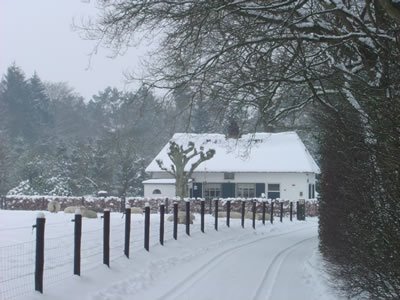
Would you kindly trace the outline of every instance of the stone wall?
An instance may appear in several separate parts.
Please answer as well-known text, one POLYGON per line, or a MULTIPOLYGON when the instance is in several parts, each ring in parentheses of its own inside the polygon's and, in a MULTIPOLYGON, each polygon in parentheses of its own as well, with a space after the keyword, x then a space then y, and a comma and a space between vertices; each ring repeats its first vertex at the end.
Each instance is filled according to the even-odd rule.
MULTIPOLYGON (((106 207, 114 212, 119 212, 125 207, 125 203, 133 207, 139 207, 144 209, 146 203, 149 203, 152 213, 158 213, 160 203, 166 204, 166 213, 172 213, 174 199, 162 198, 152 198, 152 199, 140 197, 123 199, 116 197, 68 197, 46 196, 18 196, 11 196, 3 197, 1 205, 2 209, 17 210, 47 210, 47 204, 53 200, 59 202, 62 210, 69 206, 83 206, 97 212, 102 212, 106 207)), ((317 201, 306 201, 306 216, 318 216, 318 205, 317 201)), ((201 200, 197 199, 190 199, 191 205, 191 212, 200 214, 201 200)), ((231 202, 231 211, 241 213, 241 199, 229 199, 231 202)), ((215 207, 214 200, 205 200, 205 213, 212 213, 215 207)), ((227 199, 221 199, 219 202, 219 211, 226 211, 226 207, 227 199)), ((284 215, 288 215, 290 206, 289 201, 283 201, 283 207, 284 215)), ((245 208, 247 213, 252 211, 252 200, 245 200, 246 204, 245 208)), ((258 213, 262 213, 262 199, 257 199, 256 209, 258 213)), ((278 216, 280 212, 280 206, 279 202, 275 202, 274 207, 274 215, 278 216)), ((185 201, 178 201, 179 210, 185 210, 185 201)), ((271 205, 269 201, 266 204, 266 212, 269 213, 271 205)), ((296 203, 293 203, 293 212, 296 213, 296 203)))

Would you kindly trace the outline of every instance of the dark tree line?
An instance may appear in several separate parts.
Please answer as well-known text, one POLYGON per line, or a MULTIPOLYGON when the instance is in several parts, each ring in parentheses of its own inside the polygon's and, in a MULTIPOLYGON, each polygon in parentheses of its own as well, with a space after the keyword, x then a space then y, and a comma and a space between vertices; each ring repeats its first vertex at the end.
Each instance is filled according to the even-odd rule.
MULTIPOLYGON (((0 194, 51 195, 92 195, 101 190, 107 190, 111 195, 124 196, 135 196, 142 195, 142 182, 146 177, 144 169, 175 132, 224 132, 234 116, 225 112, 223 107, 213 111, 211 102, 197 103, 190 113, 186 109, 191 103, 191 90, 177 90, 167 99, 158 97, 148 88, 144 86, 137 90, 124 92, 114 88, 108 87, 94 95, 87 101, 80 96, 66 83, 43 82, 36 72, 31 78, 27 78, 23 71, 15 64, 8 68, 0 84, 0 194)), ((249 117, 240 130, 249 130, 256 120, 249 117)))
POLYGON ((81 195, 94 194, 100 190, 105 190, 114 195, 142 195, 142 182, 145 178, 144 168, 171 136, 178 127, 183 130, 182 125, 175 125, 176 105, 164 103, 149 90, 143 87, 136 91, 123 92, 109 86, 86 102, 65 83, 42 82, 37 73, 28 79, 22 70, 14 64, 8 68, 1 81, 0 88, 0 194, 8 193, 50 195, 81 195))
POLYGON ((241 1, 220 0, 174 1, 153 0, 145 1, 98 1, 100 16, 83 29, 88 39, 100 40, 117 51, 127 48, 134 34, 145 31, 152 33, 162 31, 163 35, 155 64, 149 75, 148 84, 176 91, 183 88, 191 92, 190 102, 185 106, 190 114, 201 103, 205 102, 216 111, 223 111, 242 121, 252 114, 258 119, 257 124, 266 130, 286 128, 292 117, 300 114, 315 115, 314 124, 318 126, 322 169, 321 188, 320 246, 324 255, 335 267, 334 274, 343 280, 343 288, 350 295, 360 298, 383 299, 400 299, 400 201, 400 117, 400 8, 397 0, 362 1, 358 0, 304 0, 270 1, 247 0, 241 1))

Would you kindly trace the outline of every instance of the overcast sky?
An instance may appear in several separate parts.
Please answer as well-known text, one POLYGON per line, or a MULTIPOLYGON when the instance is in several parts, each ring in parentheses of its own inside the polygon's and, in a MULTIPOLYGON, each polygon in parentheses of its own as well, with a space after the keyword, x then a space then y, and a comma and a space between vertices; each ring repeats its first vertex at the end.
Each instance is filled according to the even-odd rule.
POLYGON ((146 47, 133 48, 122 57, 114 58, 108 58, 111 54, 110 50, 103 49, 93 58, 89 67, 89 54, 93 49, 95 42, 82 40, 77 33, 70 28, 74 17, 78 22, 82 17, 93 16, 97 13, 94 0, 34 0, 0 0, 0 71, 2 76, 8 67, 14 62, 21 67, 28 77, 36 70, 42 80, 56 82, 65 81, 88 100, 94 94, 108 86, 114 86, 121 89, 134 89, 138 87, 133 84, 127 86, 123 75, 124 71, 140 70, 140 61, 145 57, 146 47))

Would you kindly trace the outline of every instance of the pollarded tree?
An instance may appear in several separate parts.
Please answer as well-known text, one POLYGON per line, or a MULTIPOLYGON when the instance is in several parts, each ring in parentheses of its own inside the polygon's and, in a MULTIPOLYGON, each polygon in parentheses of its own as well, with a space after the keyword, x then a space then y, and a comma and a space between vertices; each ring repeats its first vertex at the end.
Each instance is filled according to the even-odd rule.
POLYGON ((165 167, 162 160, 156 160, 157 163, 161 170, 165 171, 170 174, 175 178, 176 182, 176 196, 183 198, 187 196, 186 188, 188 181, 191 177, 196 168, 203 162, 208 160, 212 158, 215 154, 215 149, 210 149, 205 152, 203 147, 200 147, 200 150, 197 150, 193 142, 189 142, 187 148, 185 148, 181 145, 178 145, 175 141, 170 141, 170 143, 168 155, 172 163, 170 169, 165 167), (191 160, 193 161, 188 171, 185 171, 185 168, 191 160))

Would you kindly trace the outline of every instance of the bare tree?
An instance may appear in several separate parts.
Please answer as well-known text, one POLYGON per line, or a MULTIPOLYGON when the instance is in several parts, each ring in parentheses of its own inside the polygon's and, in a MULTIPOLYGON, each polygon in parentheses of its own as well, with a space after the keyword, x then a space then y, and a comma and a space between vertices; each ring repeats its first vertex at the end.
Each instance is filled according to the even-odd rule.
POLYGON ((149 77, 142 79, 152 86, 174 89, 190 86, 196 95, 191 99, 216 99, 227 106, 250 107, 258 111, 263 128, 294 110, 299 110, 312 103, 327 123, 321 123, 328 145, 347 154, 341 157, 326 151, 322 170, 331 176, 323 187, 325 196, 334 189, 336 196, 327 197, 328 212, 345 214, 346 230, 330 236, 329 249, 325 254, 336 253, 335 258, 348 256, 347 260, 338 260, 350 293, 368 292, 371 298, 400 298, 400 255, 398 251, 400 240, 398 235, 400 207, 397 200, 400 196, 400 117, 400 26, 398 1, 390 0, 363 1, 359 0, 292 0, 282 1, 240 0, 236 1, 222 0, 175 1, 159 0, 103 0, 98 1, 101 13, 99 18, 85 27, 86 38, 95 39, 121 53, 130 45, 135 35, 144 31, 153 34, 162 32, 157 58, 151 66, 149 77), (346 197, 346 210, 342 212, 335 211, 336 197, 346 197), (335 180, 332 174, 343 176, 344 180, 335 180), (353 221, 356 215, 360 220, 359 225, 353 221), (362 176, 355 178, 356 171, 362 172, 362 176), (369 220, 373 220, 373 231, 368 224, 369 220), (362 185, 358 178, 366 179, 362 185), (336 126, 325 125, 332 121, 336 126), (365 211, 359 207, 370 208, 365 211))
POLYGON ((156 161, 161 170, 165 171, 170 174, 175 178, 176 182, 176 196, 183 198, 187 196, 187 186, 188 182, 196 168, 202 163, 207 160, 211 159, 215 153, 215 149, 210 149, 205 152, 203 147, 200 147, 200 151, 197 150, 193 142, 189 142, 186 149, 181 145, 179 145, 175 142, 171 140, 168 155, 172 163, 170 168, 165 167, 162 160, 158 160, 156 161), (185 171, 185 168, 192 159, 193 161, 190 166, 188 171, 185 171))

